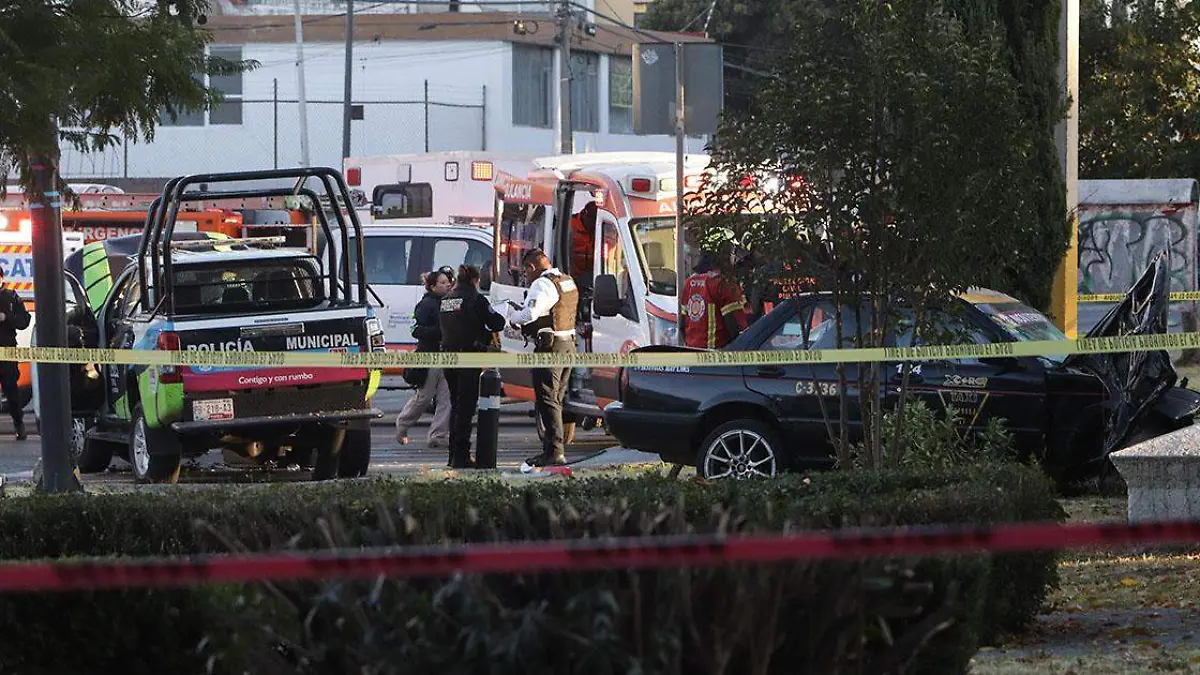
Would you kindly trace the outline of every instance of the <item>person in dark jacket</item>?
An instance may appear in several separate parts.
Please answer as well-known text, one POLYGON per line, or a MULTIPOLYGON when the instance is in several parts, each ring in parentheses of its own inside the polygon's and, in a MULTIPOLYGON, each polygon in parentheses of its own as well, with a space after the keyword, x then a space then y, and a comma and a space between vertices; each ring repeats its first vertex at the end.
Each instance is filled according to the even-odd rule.
MULTIPOLYGON (((440 301, 440 324, 442 335, 442 350, 448 352, 486 352, 493 343, 496 332, 503 330, 506 321, 504 316, 494 311, 487 298, 478 291, 480 274, 477 267, 462 264, 459 268, 455 288, 440 301)), ((474 468, 474 462, 470 455, 470 440, 472 423, 478 400, 481 368, 455 368, 446 371, 451 403, 449 466, 453 468, 474 468)))
MULTIPOLYGON (((17 346, 17 332, 30 326, 31 317, 23 302, 16 291, 4 286, 0 291, 0 346, 9 347, 17 346)), ((25 440, 27 436, 23 419, 24 413, 18 385, 19 373, 18 362, 4 361, 0 363, 0 384, 7 408, 13 421, 17 440, 25 440)), ((0 268, 0 285, 5 276, 0 268)))
MULTIPOLYGON (((432 399, 435 405, 433 420, 428 431, 428 446, 433 449, 447 444, 451 409, 450 395, 445 372, 441 369, 426 369, 423 382, 396 418, 396 439, 403 446, 409 442, 408 431, 420 418, 432 399)), ((440 351, 442 338, 439 317, 439 307, 441 300, 452 289, 454 282, 453 270, 449 267, 444 267, 424 275, 425 294, 415 307, 412 334, 417 341, 416 352, 427 352, 440 351)))

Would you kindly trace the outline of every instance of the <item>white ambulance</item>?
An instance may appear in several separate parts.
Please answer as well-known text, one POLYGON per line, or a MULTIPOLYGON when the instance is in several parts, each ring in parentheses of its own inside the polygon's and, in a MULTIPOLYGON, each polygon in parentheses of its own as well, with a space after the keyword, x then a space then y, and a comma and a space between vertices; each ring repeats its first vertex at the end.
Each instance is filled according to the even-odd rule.
POLYGON ((522 175, 534 168, 532 154, 479 151, 454 151, 447 152, 348 158, 344 160, 343 171, 364 224, 402 225, 407 224, 465 224, 490 225, 494 218, 494 196, 492 184, 495 175, 500 171, 522 175))
MULTIPOLYGON (((676 206, 675 154, 662 152, 619 152, 550 157, 535 159, 537 168, 524 176, 498 172, 495 183, 497 218, 490 294, 494 305, 506 300, 522 305, 528 286, 522 272, 521 258, 528 249, 543 248, 556 266, 572 275, 580 286, 579 349, 586 352, 627 352, 637 347, 655 344, 676 344, 677 327, 675 210, 676 206)), ((565 409, 571 420, 583 422, 586 429, 602 417, 602 408, 617 397, 618 368, 576 369, 572 376, 565 409)), ((508 369, 503 373, 506 396, 532 400, 531 373, 508 369)), ((686 155, 684 164, 685 190, 697 189, 710 160, 707 155, 686 155)), ((509 326, 501 337, 504 351, 530 351, 534 346, 509 326)))

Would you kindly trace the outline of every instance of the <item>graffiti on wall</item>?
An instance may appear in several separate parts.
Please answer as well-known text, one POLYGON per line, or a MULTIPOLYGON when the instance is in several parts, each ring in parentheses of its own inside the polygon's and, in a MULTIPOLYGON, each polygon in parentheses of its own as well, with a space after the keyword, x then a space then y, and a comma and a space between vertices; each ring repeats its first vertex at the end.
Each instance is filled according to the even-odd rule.
POLYGON ((1197 281, 1195 240, 1194 223, 1184 221, 1185 210, 1167 215, 1157 209, 1140 211, 1111 207, 1081 213, 1079 236, 1079 276, 1078 293, 1083 294, 1123 293, 1135 282, 1158 253, 1166 250, 1169 255, 1169 275, 1172 291, 1195 290, 1197 281))

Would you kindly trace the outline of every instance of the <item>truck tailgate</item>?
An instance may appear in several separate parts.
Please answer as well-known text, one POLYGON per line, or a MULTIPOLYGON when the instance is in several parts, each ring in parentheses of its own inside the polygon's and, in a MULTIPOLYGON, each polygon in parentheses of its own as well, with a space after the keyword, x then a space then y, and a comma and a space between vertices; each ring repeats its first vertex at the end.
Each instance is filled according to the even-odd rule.
MULTIPOLYGON (((370 351, 363 309, 351 310, 314 312, 282 317, 247 317, 246 325, 230 326, 228 319, 179 322, 176 327, 180 341, 180 348, 187 351, 290 352, 349 352, 370 351)), ((193 392, 291 387, 359 381, 367 378, 370 372, 364 368, 285 367, 281 368, 196 366, 181 368, 185 392, 193 392)))

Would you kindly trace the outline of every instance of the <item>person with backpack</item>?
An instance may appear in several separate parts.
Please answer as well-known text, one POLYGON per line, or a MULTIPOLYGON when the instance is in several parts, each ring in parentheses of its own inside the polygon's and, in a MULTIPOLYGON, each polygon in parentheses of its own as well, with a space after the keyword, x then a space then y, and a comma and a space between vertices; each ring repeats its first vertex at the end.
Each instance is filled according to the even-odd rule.
MULTIPOLYGON (((424 369, 408 367, 403 370, 403 378, 417 389, 396 418, 396 439, 401 446, 409 443, 408 431, 421 417, 432 399, 435 405, 433 419, 428 431, 428 447, 433 448, 442 447, 448 443, 451 408, 450 393, 445 373, 442 369, 424 369)), ((412 334, 417 341, 416 352, 435 352, 441 350, 442 335, 439 316, 440 301, 454 286, 454 272, 449 266, 424 274, 425 295, 415 307, 412 334)))
MULTIPOLYGON (((29 328, 31 316, 17 292, 9 287, 2 287, 0 291, 0 347, 17 347, 17 332, 29 328)), ((19 373, 19 363, 12 361, 0 361, 0 384, 8 411, 12 419, 17 440, 25 440, 27 436, 23 418, 24 412, 18 385, 19 373)), ((4 272, 0 268, 0 285, 4 279, 4 272)))

